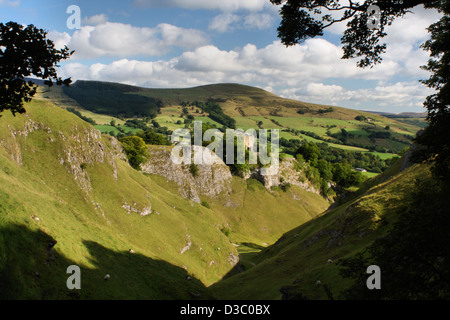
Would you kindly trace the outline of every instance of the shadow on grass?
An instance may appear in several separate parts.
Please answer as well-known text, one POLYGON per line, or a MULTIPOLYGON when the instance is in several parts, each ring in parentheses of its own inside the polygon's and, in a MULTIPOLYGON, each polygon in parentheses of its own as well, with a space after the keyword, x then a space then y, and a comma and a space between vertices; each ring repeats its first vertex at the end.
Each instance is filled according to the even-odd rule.
POLYGON ((81 273, 81 290, 69 290, 66 284, 67 280, 72 274, 67 274, 67 267, 78 264, 59 253, 58 243, 52 248, 48 244, 57 242, 52 237, 41 230, 33 231, 22 225, 7 225, 0 228, 0 299, 103 299, 153 299, 182 300, 189 299, 212 299, 206 287, 197 279, 188 275, 185 270, 164 261, 152 259, 138 253, 122 252, 117 252, 91 241, 83 241, 84 246, 89 250, 91 267, 80 265, 81 273), (107 273, 111 276, 109 280, 103 279, 107 273))
POLYGON ((243 246, 253 249, 260 251, 264 249, 266 247, 258 245, 253 243, 245 242, 239 244, 242 246, 243 246))
POLYGON ((238 274, 243 272, 251 268, 255 265, 252 261, 254 257, 261 253, 261 251, 266 247, 253 243, 247 242, 243 242, 239 244, 241 248, 245 248, 244 251, 241 249, 239 253, 239 260, 237 264, 222 278, 222 280, 227 279, 238 274))

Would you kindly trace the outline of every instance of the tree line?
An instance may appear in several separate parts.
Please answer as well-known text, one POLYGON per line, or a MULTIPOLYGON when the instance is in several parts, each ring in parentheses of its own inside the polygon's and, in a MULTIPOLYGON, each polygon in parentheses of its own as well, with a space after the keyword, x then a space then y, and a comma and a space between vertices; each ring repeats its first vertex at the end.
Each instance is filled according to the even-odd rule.
POLYGON ((226 127, 233 129, 236 129, 236 120, 229 116, 225 114, 220 106, 216 101, 212 100, 208 100, 207 102, 194 101, 190 102, 183 102, 180 104, 184 107, 188 106, 192 106, 200 108, 204 113, 208 113, 208 116, 213 120, 221 124, 226 127))

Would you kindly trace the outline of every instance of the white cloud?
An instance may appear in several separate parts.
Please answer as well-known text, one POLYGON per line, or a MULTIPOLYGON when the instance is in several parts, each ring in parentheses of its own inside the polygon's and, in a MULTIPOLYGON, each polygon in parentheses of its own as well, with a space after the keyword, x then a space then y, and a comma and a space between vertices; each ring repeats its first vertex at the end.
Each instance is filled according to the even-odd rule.
POLYGON ((443 15, 432 9, 424 9, 423 6, 417 6, 412 11, 412 13, 407 13, 404 17, 398 18, 391 25, 386 27, 386 33, 389 35, 385 38, 388 44, 414 44, 420 42, 420 43, 429 38, 429 34, 426 29, 433 23, 437 21, 443 15))
POLYGON ((153 56, 162 55, 168 52, 172 47, 180 47, 186 49, 194 48, 206 44, 207 41, 203 32, 195 29, 187 29, 174 26, 166 23, 162 23, 153 28, 145 28, 137 27, 127 24, 107 22, 94 26, 84 26, 79 30, 75 31, 70 39, 66 33, 63 34, 55 32, 49 35, 49 39, 57 39, 59 43, 65 42, 70 49, 75 51, 73 58, 78 59, 90 59, 105 56, 118 57, 153 56))
POLYGON ((336 85, 325 85, 322 83, 308 83, 305 88, 305 92, 310 96, 314 96, 318 97, 322 96, 331 97, 335 97, 340 95, 344 92, 344 88, 342 86, 336 85))
MULTIPOLYGON (((356 67, 355 61, 340 59, 341 49, 324 39, 311 39, 300 45, 287 48, 278 41, 259 49, 254 44, 248 44, 241 49, 229 50, 222 50, 212 45, 201 46, 191 51, 187 51, 175 58, 166 61, 162 60, 156 62, 152 62, 154 66, 164 67, 164 71, 161 76, 167 71, 167 78, 174 72, 183 74, 183 79, 192 79, 196 82, 205 79, 210 79, 213 74, 221 76, 213 81, 214 83, 222 80, 238 82, 251 81, 263 86, 281 87, 286 86, 295 86, 306 83, 319 83, 325 79, 390 80, 405 67, 397 61, 387 61, 371 69, 362 69, 356 67)), ((117 52, 119 45, 131 40, 122 39, 102 45, 103 50, 108 48, 117 52)), ((171 41, 165 40, 169 43, 176 40, 176 36, 171 41)), ((109 68, 113 65, 105 65, 104 68, 109 68)), ((123 75, 124 81, 130 80, 123 75)), ((134 50, 138 49, 133 45, 134 50)))
POLYGON ((193 29, 187 29, 179 27, 170 24, 164 23, 160 23, 156 28, 160 34, 163 45, 173 46, 177 46, 183 48, 193 48, 197 47, 206 43, 207 41, 203 32, 199 30, 193 29))
POLYGON ((212 72, 217 71, 225 72, 242 71, 242 66, 239 60, 238 62, 239 53, 234 51, 223 51, 214 46, 205 46, 197 49, 193 52, 186 52, 181 55, 176 63, 175 68, 181 70, 189 72, 192 71, 212 72))
MULTIPOLYGON (((438 20, 442 15, 433 9, 424 9, 422 5, 413 8, 411 13, 407 13, 404 17, 400 17, 393 21, 392 25, 386 27, 387 36, 379 41, 387 43, 387 48, 386 53, 380 56, 383 58, 382 65, 387 61, 396 61, 403 66, 402 70, 396 69, 397 75, 420 77, 425 74, 419 67, 427 62, 428 54, 421 49, 420 45, 426 41, 430 37, 427 29, 430 25, 438 20)), ((333 34, 342 35, 346 28, 346 22, 332 25, 327 31, 333 34)))
POLYGON ((237 29, 254 29, 261 30, 269 28, 272 26, 274 19, 270 14, 264 13, 252 13, 245 15, 240 15, 232 13, 227 12, 218 15, 213 18, 209 26, 209 29, 222 33, 236 30, 237 29))
POLYGON ((386 28, 387 35, 385 39, 387 46, 387 52, 381 56, 386 60, 398 60, 404 67, 398 75, 417 77, 429 76, 419 67, 425 64, 428 58, 428 54, 419 46, 428 39, 430 35, 426 29, 433 23, 440 19, 441 15, 435 10, 427 10, 420 6, 413 9, 413 13, 409 13, 405 17, 396 19, 391 26, 386 28))
POLYGON ((83 24, 86 25, 97 25, 106 23, 108 21, 108 17, 104 14, 97 14, 99 15, 94 15, 90 17, 87 17, 83 18, 83 24))
POLYGON ((267 29, 268 28, 272 26, 273 20, 272 16, 270 14, 262 13, 251 13, 245 17, 244 25, 250 28, 255 28, 259 30, 267 29))
POLYGON ((225 13, 218 15, 213 18, 209 26, 209 29, 222 33, 229 31, 235 28, 236 27, 231 25, 242 20, 241 19, 241 17, 237 15, 229 13, 225 13))
POLYGON ((63 70, 66 75, 78 79, 105 80, 150 87, 184 87, 211 83, 226 82, 244 83, 261 87, 273 88, 275 93, 290 98, 319 103, 344 105, 351 103, 368 101, 379 103, 390 103, 399 107, 410 103, 417 105, 429 94, 426 87, 416 82, 393 82, 396 73, 401 71, 403 66, 396 61, 387 61, 380 66, 365 70, 356 67, 355 62, 340 59, 340 48, 322 39, 311 39, 300 45, 286 48, 278 41, 260 49, 250 43, 239 50, 223 50, 211 45, 200 47, 192 51, 188 51, 170 60, 142 61, 123 59, 107 64, 96 64, 89 66, 68 63, 63 70), (380 80, 375 89, 348 89, 339 84, 343 79, 354 80, 380 80), (323 80, 334 83, 324 85, 323 80))
POLYGON ((425 86, 417 82, 381 82, 373 88, 367 89, 347 89, 338 85, 326 85, 322 83, 308 83, 299 90, 291 89, 280 90, 279 94, 288 98, 323 104, 327 104, 343 106, 357 106, 374 106, 374 105, 382 107, 385 112, 395 112, 395 110, 412 110, 409 108, 414 107, 414 111, 422 111, 418 109, 423 107, 423 103, 426 97, 434 92, 425 86))
MULTIPOLYGON (((224 50, 212 45, 207 45, 204 35, 196 29, 192 31, 166 24, 161 24, 154 28, 138 28, 129 25, 106 23, 95 26, 86 26, 74 33, 71 38, 65 33, 55 33, 54 36, 61 45, 69 39, 74 48, 89 57, 110 55, 129 59, 120 59, 108 64, 95 64, 90 66, 74 63, 65 64, 62 71, 75 79, 106 80, 148 87, 185 87, 222 82, 233 82, 258 86, 288 98, 318 103, 345 106, 357 106, 361 108, 379 106, 390 112, 394 108, 417 108, 413 111, 421 111, 422 102, 431 91, 415 79, 427 79, 429 75, 418 67, 427 63, 428 55, 419 46, 428 36, 425 28, 438 18, 430 11, 420 10, 414 15, 409 15, 410 19, 402 19, 390 26, 388 32, 388 52, 384 54, 382 63, 370 69, 356 68, 356 60, 342 60, 342 48, 324 39, 311 39, 293 47, 286 47, 277 41, 261 48, 251 44, 232 50, 224 50), (191 49, 174 58, 156 61, 143 61, 133 60, 137 55, 154 56, 160 55, 175 46, 191 49), (373 88, 361 88, 357 81, 364 83, 374 80, 378 82, 373 88)), ((264 14, 253 12, 246 14, 225 12, 219 15, 210 23, 210 29, 224 32, 236 28, 263 28, 272 21, 262 19, 264 14)))
POLYGON ((274 6, 267 0, 206 0, 208 1, 202 0, 135 0, 134 4, 138 6, 149 7, 179 7, 187 9, 195 9, 220 10, 230 12, 239 10, 243 9, 253 11, 259 11, 268 6, 274 6))
POLYGON ((60 49, 64 48, 64 46, 68 44, 71 38, 69 34, 66 32, 64 32, 52 31, 48 33, 47 37, 53 41, 56 49, 60 49))

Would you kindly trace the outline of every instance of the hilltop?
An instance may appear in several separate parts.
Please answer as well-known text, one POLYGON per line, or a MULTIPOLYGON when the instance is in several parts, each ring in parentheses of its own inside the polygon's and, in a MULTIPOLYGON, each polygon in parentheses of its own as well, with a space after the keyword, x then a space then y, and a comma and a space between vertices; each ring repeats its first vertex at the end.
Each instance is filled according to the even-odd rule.
POLYGON ((186 117, 190 116, 195 120, 207 122, 220 128, 234 120, 236 128, 246 129, 279 129, 281 138, 288 140, 304 140, 319 143, 325 143, 334 148, 351 151, 371 153, 385 159, 394 157, 410 145, 414 136, 426 123, 420 118, 391 118, 368 112, 327 105, 313 104, 279 97, 262 89, 238 84, 213 84, 190 88, 172 89, 155 89, 105 82, 79 80, 69 87, 53 87, 49 90, 44 87, 40 96, 64 108, 71 107, 78 110, 85 116, 93 119, 97 124, 96 128, 107 134, 112 132, 116 135, 120 132, 110 124, 112 120, 122 127, 123 132, 133 131, 133 127, 128 127, 125 123, 127 119, 147 119, 152 118, 162 127, 172 130, 186 127, 186 117), (218 106, 223 116, 213 117, 205 106, 208 102, 218 106))

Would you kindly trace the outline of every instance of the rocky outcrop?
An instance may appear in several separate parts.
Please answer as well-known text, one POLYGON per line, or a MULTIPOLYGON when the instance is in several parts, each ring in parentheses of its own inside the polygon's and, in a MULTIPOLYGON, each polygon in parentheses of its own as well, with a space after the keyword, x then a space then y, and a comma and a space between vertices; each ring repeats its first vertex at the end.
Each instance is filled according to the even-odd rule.
POLYGON ((141 209, 136 208, 137 204, 138 203, 134 203, 132 206, 126 203, 123 206, 122 204, 122 208, 124 208, 127 212, 129 214, 132 212, 137 213, 141 216, 144 217, 152 213, 152 208, 151 204, 148 206, 141 209))
POLYGON ((16 163, 21 166, 22 164, 22 157, 20 145, 18 139, 20 136, 25 138, 31 133, 38 130, 42 130, 51 135, 52 130, 48 127, 42 123, 38 123, 31 119, 30 119, 28 115, 25 115, 26 119, 21 129, 15 130, 9 125, 8 126, 11 136, 12 140, 0 140, 0 145, 4 147, 4 148, 11 156, 16 163))
POLYGON ((286 158, 279 162, 278 167, 270 167, 266 169, 265 174, 262 174, 261 169, 252 172, 250 175, 251 178, 254 178, 262 182, 267 189, 269 189, 273 186, 278 186, 289 183, 289 184, 297 186, 307 191, 313 192, 319 194, 320 194, 320 191, 314 188, 314 186, 306 179, 305 179, 301 169, 299 172, 295 167, 296 160, 292 158, 286 158))
MULTIPOLYGON (((196 168, 194 173, 190 164, 181 163, 177 164, 171 157, 173 147, 163 146, 150 146, 148 151, 150 156, 147 162, 140 167, 144 173, 161 175, 167 179, 176 183, 179 187, 179 191, 180 195, 200 204, 200 195, 205 195, 211 197, 217 196, 223 192, 230 192, 231 188, 230 184, 232 176, 229 167, 217 156, 212 153, 213 161, 203 164, 192 164, 196 168)), ((200 151, 207 153, 209 149, 197 146, 191 146, 193 153, 200 151)))
MULTIPOLYGON (((197 173, 193 174, 189 164, 176 164, 171 157, 173 147, 163 146, 149 146, 150 159, 141 167, 144 173, 160 175, 171 181, 175 182, 179 187, 179 192, 184 198, 188 198, 195 202, 200 203, 200 195, 204 195, 213 197, 224 192, 231 192, 231 175, 229 167, 217 156, 214 153, 210 154, 209 149, 197 146, 192 146, 192 158, 197 150, 207 154, 214 159, 211 161, 202 161, 210 164, 195 164, 197 173)), ((263 168, 257 168, 241 177, 245 179, 253 178, 261 181, 268 190, 273 186, 278 186, 289 183, 308 191, 320 194, 319 190, 315 189, 313 185, 305 178, 303 172, 296 169, 296 160, 292 158, 288 158, 280 161, 278 167, 274 166, 263 168)))
MULTIPOLYGON (((100 204, 96 202, 91 193, 92 189, 91 179, 89 175, 89 167, 105 163, 110 166, 114 179, 118 179, 117 163, 118 159, 127 160, 119 143, 115 138, 102 136, 99 131, 75 118, 71 121, 62 124, 43 119, 38 115, 26 114, 7 125, 7 129, 0 139, 0 146, 19 166, 23 166, 25 161, 22 152, 30 154, 53 151, 55 158, 55 166, 63 167, 72 177, 77 186, 85 193, 84 198, 86 202, 91 204, 96 213, 104 218, 109 222, 100 204)), ((151 209, 144 209, 137 212, 143 216, 150 213, 151 209)), ((28 157, 26 161, 32 161, 33 157, 28 157)), ((53 112, 63 112, 56 108, 53 112)), ((34 158, 38 158, 37 154, 34 158)))
MULTIPOLYGON (((59 132, 60 138, 66 142, 64 150, 64 155, 60 157, 60 163, 66 166, 70 172, 74 175, 74 179, 81 189, 88 193, 91 191, 91 184, 89 176, 86 171, 87 166, 106 162, 112 166, 114 179, 117 179, 117 168, 115 160, 115 156, 119 155, 126 156, 118 150, 116 145, 116 150, 108 148, 103 140, 99 131, 91 127, 82 126, 82 127, 74 126, 68 136, 62 132, 59 132)), ((115 138, 110 138, 109 142, 113 145, 116 143, 115 138)))

